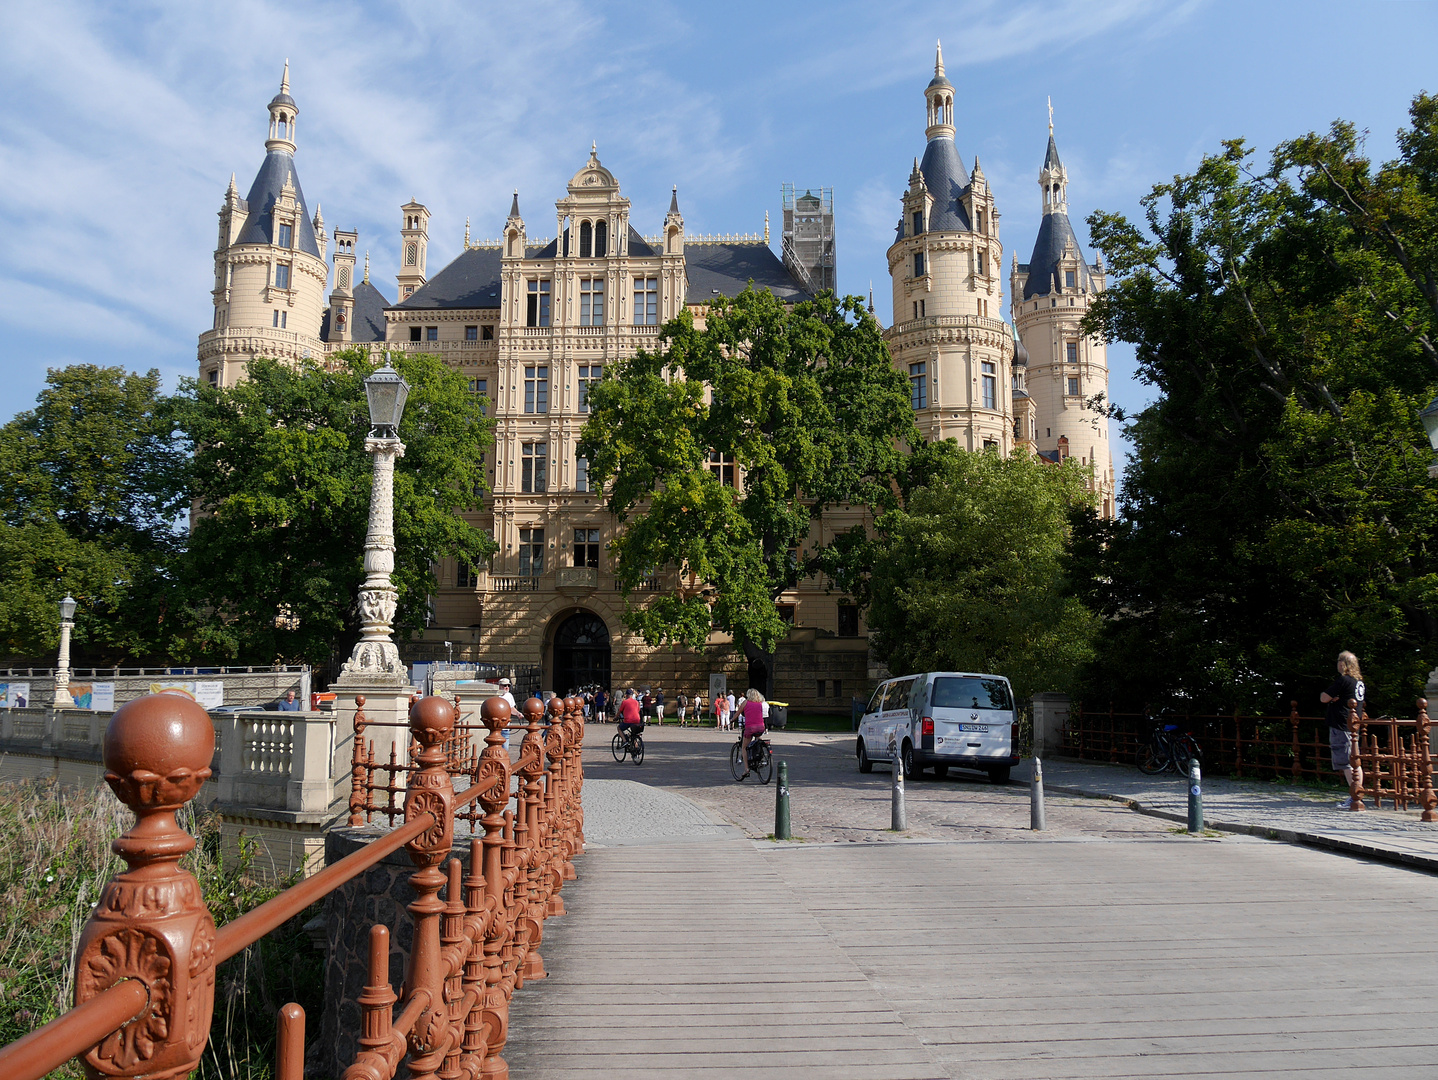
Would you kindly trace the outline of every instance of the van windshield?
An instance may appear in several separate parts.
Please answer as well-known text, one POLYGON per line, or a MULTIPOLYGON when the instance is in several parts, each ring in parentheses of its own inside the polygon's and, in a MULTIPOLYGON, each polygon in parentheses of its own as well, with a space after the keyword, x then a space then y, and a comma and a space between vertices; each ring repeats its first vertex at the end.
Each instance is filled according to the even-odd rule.
POLYGON ((1012 710, 1012 700, 1007 683, 1000 679, 945 677, 935 680, 933 693, 932 708, 1012 710))

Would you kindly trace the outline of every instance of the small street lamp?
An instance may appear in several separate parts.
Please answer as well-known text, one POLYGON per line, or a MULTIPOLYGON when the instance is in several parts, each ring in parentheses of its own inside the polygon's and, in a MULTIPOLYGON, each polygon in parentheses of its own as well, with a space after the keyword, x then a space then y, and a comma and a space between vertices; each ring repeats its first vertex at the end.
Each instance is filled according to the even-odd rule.
POLYGON ((405 670, 392 639, 392 627, 397 605, 397 592, 390 577, 394 568, 393 487, 394 462, 406 452, 397 434, 410 387, 391 365, 389 353, 384 353, 384 365, 364 381, 371 428, 363 448, 373 456, 373 475, 368 526, 364 552, 365 580, 359 591, 359 610, 362 626, 361 637, 341 672, 341 681, 354 677, 388 682, 404 676, 405 670))
POLYGON ((61 634, 58 661, 55 677, 54 708, 73 708, 75 703, 69 691, 70 671, 70 638, 74 625, 73 618, 78 604, 68 592, 66 596, 59 603, 61 634))
POLYGON ((1435 397, 1419 414, 1419 418, 1423 425, 1435 454, 1435 458, 1428 468, 1428 474, 1430 478, 1438 479, 1438 397, 1435 397))

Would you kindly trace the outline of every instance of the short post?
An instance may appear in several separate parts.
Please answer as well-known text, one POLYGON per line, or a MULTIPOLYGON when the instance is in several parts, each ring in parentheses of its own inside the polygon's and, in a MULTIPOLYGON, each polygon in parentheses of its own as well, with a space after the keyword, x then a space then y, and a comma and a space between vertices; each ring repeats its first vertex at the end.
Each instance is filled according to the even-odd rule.
POLYGON ((1030 786, 1031 812, 1031 831, 1044 831, 1046 827, 1043 781, 1041 759, 1035 755, 1033 763, 1030 786))
POLYGON ((791 832, 787 761, 780 760, 778 764, 778 784, 776 790, 775 822, 774 833, 776 840, 790 840, 791 832))
POLYGON ((894 750, 891 795, 891 830, 896 831, 907 831, 907 825, 902 753, 897 746, 894 750))
POLYGON ((1193 834, 1202 833, 1204 828, 1201 786, 1201 768, 1197 758, 1191 758, 1190 762, 1188 779, 1189 783, 1188 800, 1188 833, 1193 834))

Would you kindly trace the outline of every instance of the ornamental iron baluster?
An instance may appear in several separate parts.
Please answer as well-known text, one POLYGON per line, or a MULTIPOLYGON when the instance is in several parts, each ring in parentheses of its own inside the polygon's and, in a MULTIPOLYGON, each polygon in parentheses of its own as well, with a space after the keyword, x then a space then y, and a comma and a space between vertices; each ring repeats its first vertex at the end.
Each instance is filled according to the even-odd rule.
POLYGON ((1420 697, 1417 701, 1418 712, 1417 749, 1418 782, 1420 786, 1419 802, 1422 808, 1421 820, 1425 822, 1433 822, 1438 819, 1438 796, 1433 789, 1433 770, 1431 756, 1431 723, 1427 709, 1427 700, 1420 697))

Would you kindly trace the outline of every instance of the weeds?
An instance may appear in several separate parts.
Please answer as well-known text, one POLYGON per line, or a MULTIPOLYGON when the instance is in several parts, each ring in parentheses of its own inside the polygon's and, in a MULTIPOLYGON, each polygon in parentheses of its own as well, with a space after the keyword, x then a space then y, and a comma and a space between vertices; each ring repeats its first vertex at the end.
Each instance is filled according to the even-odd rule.
MULTIPOLYGON (((126 867, 110 850, 111 841, 132 824, 134 818, 105 785, 78 791, 46 780, 0 784, 0 887, 4 893, 0 918, 0 1045, 10 1043, 69 1009, 74 987, 74 952, 80 933, 107 880, 126 867)), ((318 1019, 323 990, 323 955, 301 930, 308 911, 219 967, 217 973, 215 1015, 199 1077, 262 1080, 272 1075, 276 1012, 283 1003, 296 1000, 318 1019)), ((222 925, 271 898, 290 881, 272 886, 250 873, 258 851, 255 839, 241 836, 239 857, 226 866, 222 863, 220 817, 187 805, 176 817, 199 842, 180 864, 196 876, 217 925, 222 925)), ((84 1074, 73 1061, 50 1075, 77 1079, 84 1074)))

